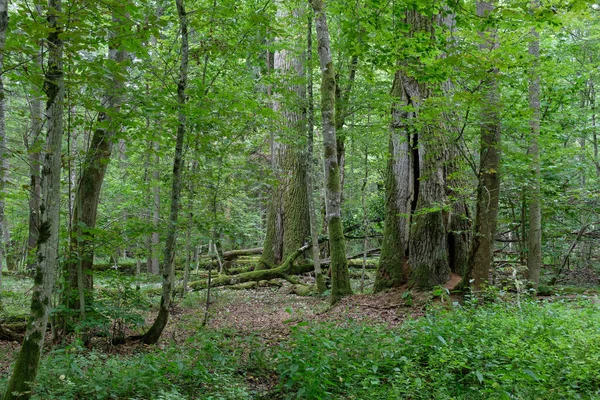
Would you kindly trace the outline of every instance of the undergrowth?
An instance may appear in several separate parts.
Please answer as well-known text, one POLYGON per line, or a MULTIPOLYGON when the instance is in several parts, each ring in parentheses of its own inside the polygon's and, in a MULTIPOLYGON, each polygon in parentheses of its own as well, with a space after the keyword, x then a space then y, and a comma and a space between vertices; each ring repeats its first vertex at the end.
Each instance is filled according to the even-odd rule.
POLYGON ((275 355, 275 366, 280 375, 279 394, 282 398, 330 399, 600 399, 600 309, 592 302, 542 304, 533 302, 523 302, 520 307, 509 304, 494 304, 451 312, 439 311, 395 330, 370 326, 339 327, 331 324, 295 327, 291 339, 282 345, 275 355))
MULTIPOLYGON (((342 326, 333 323, 301 322, 292 328, 290 336, 275 343, 241 332, 200 330, 183 343, 170 342, 165 337, 160 347, 139 347, 117 355, 88 349, 76 344, 53 350, 43 358, 39 376, 34 388, 34 399, 600 399, 600 308, 594 299, 580 299, 573 301, 538 302, 526 300, 520 304, 494 303, 453 309, 434 309, 425 317, 407 322, 400 328, 393 329, 349 321, 342 326)), ((0 393, 8 377, 5 373, 0 378, 0 393)))

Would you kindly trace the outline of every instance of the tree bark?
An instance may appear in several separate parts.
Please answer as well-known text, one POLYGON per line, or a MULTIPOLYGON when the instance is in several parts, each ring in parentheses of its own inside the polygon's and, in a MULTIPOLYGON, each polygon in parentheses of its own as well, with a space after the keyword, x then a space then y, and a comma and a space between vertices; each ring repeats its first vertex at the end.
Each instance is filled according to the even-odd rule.
MULTIPOLYGON (((279 267, 266 270, 260 270, 252 271, 230 276, 220 276, 211 280, 210 283, 211 287, 233 285, 253 281, 260 281, 281 278, 292 282, 297 283, 291 276, 292 275, 310 272, 315 268, 312 264, 298 264, 295 262, 300 256, 304 252, 310 248, 311 244, 307 244, 295 250, 279 267)), ((209 281, 197 281, 190 283, 190 287, 195 290, 206 289, 209 281)))
MULTIPOLYGON (((43 146, 41 139, 43 127, 42 112, 43 103, 41 98, 35 93, 30 101, 31 125, 31 133, 24 136, 24 143, 28 156, 30 181, 29 196, 29 217, 27 247, 27 258, 26 265, 28 270, 35 268, 35 259, 34 255, 37 244, 39 224, 39 206, 41 195, 40 172, 41 174, 41 149, 43 146)), ((38 59, 40 67, 43 63, 41 48, 38 59)))
MULTIPOLYGON (((529 53, 532 58, 532 64, 530 73, 529 92, 529 106, 531 110, 529 154, 531 158, 531 170, 532 174, 531 183, 531 187, 529 191, 530 200, 529 207, 529 220, 528 253, 527 258, 528 278, 533 284, 536 290, 539 284, 540 275, 542 264, 542 253, 541 249, 542 235, 541 195, 540 194, 541 178, 538 139, 540 134, 540 102, 539 49, 540 44, 539 39, 539 34, 534 27, 531 33, 532 36, 529 45, 529 53)), ((536 10, 539 6, 537 0, 532 0, 532 8, 536 10)))
POLYGON ((413 138, 407 128, 406 122, 409 117, 408 113, 402 106, 408 101, 401 80, 401 72, 397 71, 394 78, 391 93, 394 100, 391 111, 392 120, 390 129, 388 163, 386 173, 385 190, 386 194, 385 205, 385 218, 382 249, 374 285, 374 292, 376 293, 391 287, 397 287, 408 282, 408 250, 410 222, 413 202, 418 183, 414 178, 414 165, 413 138))
POLYGON ((307 174, 307 185, 309 206, 310 226, 310 230, 314 268, 317 292, 322 293, 326 291, 325 279, 322 272, 318 236, 317 215, 313 193, 314 193, 314 173, 313 169, 314 159, 314 107, 313 84, 312 41, 312 16, 310 13, 308 18, 307 41, 307 76, 308 80, 307 84, 308 104, 307 115, 308 129, 307 174))
MULTIPOLYGON (((46 329, 55 281, 58 258, 60 211, 61 152, 62 146, 64 99, 63 61, 62 60, 63 46, 61 38, 62 28, 58 23, 61 12, 61 0, 48 0, 48 36, 47 40, 48 60, 44 83, 44 90, 47 96, 46 110, 47 126, 46 146, 42 171, 42 200, 40 206, 40 225, 37 254, 37 260, 30 313, 24 340, 2 400, 29 399, 31 395, 31 386, 35 380, 46 333, 46 329)), ((0 15, 5 20, 6 14, 5 10, 0 15)))
MULTIPOLYGON (((274 139, 272 148, 273 168, 278 184, 273 190, 272 203, 269 208, 267 226, 268 231, 264 245, 265 251, 262 258, 264 266, 280 264, 310 237, 310 226, 308 196, 306 152, 294 142, 306 136, 306 114, 303 109, 306 98, 306 87, 303 82, 305 75, 305 58, 302 40, 294 38, 293 48, 280 50, 274 53, 274 72, 288 81, 300 83, 288 84, 276 91, 273 108, 282 118, 282 129, 274 139)), ((278 2, 277 18, 282 21, 291 17, 284 2, 278 2)), ((301 19, 304 13, 297 9, 291 12, 295 18, 301 19)))
MULTIPOLYGON (((481 121, 480 158, 474 229, 474 235, 469 252, 467 264, 467 274, 463 282, 468 285, 472 278, 474 290, 478 291, 485 285, 489 283, 489 275, 493 259, 493 249, 497 220, 500 186, 500 177, 499 173, 501 153, 501 133, 498 86, 496 76, 499 70, 493 65, 486 80, 482 85, 483 95, 483 101, 481 107, 481 121)), ((491 28, 481 34, 485 40, 480 46, 482 51, 494 51, 498 46, 495 28, 491 28)), ((488 18, 494 9, 494 3, 481 1, 477 3, 477 15, 481 18, 488 18)))
POLYGON ((118 25, 122 23, 117 16, 113 16, 113 22, 116 30, 110 34, 108 52, 108 62, 116 64, 110 68, 114 71, 119 70, 112 74, 111 80, 103 99, 103 105, 107 110, 99 113, 97 122, 99 127, 94 131, 77 186, 74 200, 72 229, 76 232, 71 232, 71 258, 65 265, 66 280, 67 286, 65 293, 66 306, 72 308, 79 308, 83 312, 85 305, 81 303, 91 301, 93 286, 94 230, 96 225, 97 213, 101 190, 113 147, 113 140, 119 121, 115 118, 119 111, 121 103, 121 97, 124 86, 124 80, 121 70, 127 54, 118 43, 119 29, 118 25), (71 292, 79 287, 79 291, 85 290, 85 297, 80 294, 75 297, 71 292))
POLYGON ((186 96, 185 92, 188 80, 188 58, 189 50, 187 17, 183 0, 175 0, 181 31, 181 60, 179 78, 177 89, 178 113, 178 122, 175 153, 173 167, 173 175, 170 212, 163 262, 163 277, 161 301, 158 315, 153 324, 141 340, 146 344, 155 344, 159 339, 169 317, 169 309, 173 287, 174 270, 173 265, 175 254, 177 227, 181 193, 183 161, 183 147, 186 130, 186 96))
MULTIPOLYGON (((6 227, 4 225, 5 201, 5 176, 4 161, 7 155, 6 148, 6 121, 5 117, 6 101, 4 87, 4 79, 3 75, 4 67, 4 55, 6 38, 6 34, 8 26, 8 0, 0 0, 0 291, 2 288, 2 276, 4 252, 6 244, 3 239, 3 232, 6 227)), ((2 306, 0 296, 0 309, 2 306)))
POLYGON ((323 0, 310 0, 311 4, 315 13, 315 23, 318 42, 318 51, 322 76, 321 89, 321 109, 323 133, 324 160, 326 199, 326 218, 328 226, 331 261, 331 273, 332 283, 331 300, 334 304, 342 297, 352 293, 349 277, 345 249, 345 241, 341 216, 341 194, 340 171, 337 157, 335 119, 335 72, 331 55, 330 40, 323 0))

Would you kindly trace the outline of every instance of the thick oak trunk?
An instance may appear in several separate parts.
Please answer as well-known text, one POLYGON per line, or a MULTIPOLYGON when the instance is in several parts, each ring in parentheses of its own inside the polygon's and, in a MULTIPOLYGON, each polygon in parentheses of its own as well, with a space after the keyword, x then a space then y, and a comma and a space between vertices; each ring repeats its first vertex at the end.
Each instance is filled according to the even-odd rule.
MULTIPOLYGON (((305 60, 302 37, 295 41, 298 48, 278 50, 274 55, 274 73, 281 76, 283 81, 296 82, 284 85, 276 90, 272 108, 280 115, 282 123, 272 145, 273 171, 278 183, 274 188, 267 218, 267 235, 264 245, 265 251, 261 259, 263 267, 278 265, 303 244, 310 235, 306 153, 302 147, 295 143, 306 135, 307 119, 302 105, 306 102, 306 86, 303 82, 305 75, 305 60)), ((291 18, 290 12, 285 9, 289 7, 282 2, 278 4, 277 18, 283 20, 291 18)), ((299 10, 293 10, 294 18, 302 19, 303 13, 299 10)))

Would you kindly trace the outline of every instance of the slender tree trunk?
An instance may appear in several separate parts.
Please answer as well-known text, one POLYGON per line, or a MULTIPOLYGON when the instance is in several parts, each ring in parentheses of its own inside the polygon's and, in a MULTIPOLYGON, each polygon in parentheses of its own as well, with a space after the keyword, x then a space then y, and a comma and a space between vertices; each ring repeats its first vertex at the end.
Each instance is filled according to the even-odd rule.
MULTIPOLYGON (((498 70, 494 66, 482 86, 483 96, 480 127, 481 131, 480 150, 480 159, 477 194, 474 228, 474 235, 469 252, 467 264, 467 275, 463 282, 467 285, 472 278, 475 291, 479 290, 485 285, 489 283, 489 275, 493 260, 493 251, 497 221, 500 186, 500 177, 499 173, 501 153, 501 133, 498 86, 496 77, 498 70)), ((492 51, 498 47, 495 29, 491 28, 481 34, 486 39, 480 46, 482 51, 492 51)), ((492 2, 477 2, 477 15, 481 18, 488 18, 495 8, 492 2)))
POLYGON ((331 55, 330 40, 323 0, 310 0, 315 13, 315 23, 318 42, 318 51, 322 76, 321 89, 321 108, 323 132, 324 160, 326 199, 326 217, 328 225, 330 253, 331 261, 330 265, 332 284, 331 300, 334 304, 342 297, 352 293, 349 277, 345 249, 345 241, 341 216, 341 192, 340 173, 337 156, 335 121, 335 73, 331 55))
POLYGON ((414 164, 413 137, 409 132, 406 122, 410 116, 403 105, 407 100, 402 84, 400 70, 395 75, 392 87, 391 94, 394 101, 391 112, 392 120, 390 128, 389 149, 385 186, 386 197, 385 202, 385 217, 382 248, 374 286, 374 292, 379 292, 385 289, 402 285, 408 282, 408 253, 410 218, 418 182, 414 177, 414 164))
POLYGON ((183 0, 175 0, 180 23, 181 35, 181 59, 179 79, 177 89, 178 111, 178 122, 175 153, 173 167, 173 175, 170 216, 169 221, 163 261, 163 275, 162 292, 159 313, 152 326, 143 337, 143 342, 147 344, 156 344, 164 328, 168 322, 174 271, 173 265, 175 254, 177 226, 180 203, 183 160, 183 147, 186 129, 186 96, 185 92, 188 78, 188 54, 189 50, 188 37, 187 15, 184 6, 183 0))
MULTIPOLYGON (((541 241, 542 241, 541 210, 541 198, 540 191, 541 179, 539 153, 538 139, 540 134, 540 96, 539 55, 539 35, 535 28, 532 31, 532 36, 529 46, 529 53, 533 60, 530 74, 529 91, 529 104, 532 114, 530 122, 531 130, 531 134, 529 148, 529 154, 531 158, 532 184, 530 191, 529 217, 528 253, 527 257, 528 277, 533 283, 536 289, 539 283, 542 262, 541 241)), ((533 0, 532 7, 537 10, 539 4, 537 0, 533 0)))
POLYGON ((351 57, 347 84, 342 90, 336 78, 336 92, 335 115, 336 139, 336 144, 338 163, 340 171, 340 183, 343 195, 343 191, 345 179, 345 148, 346 138, 343 130, 349 111, 349 103, 356 76, 358 65, 358 56, 355 55, 351 57))
MULTIPOLYGON (((8 0, 0 0, 0 238, 5 229, 4 223, 5 203, 5 178, 4 160, 6 157, 6 123, 5 119, 6 101, 4 87, 4 79, 3 75, 4 67, 4 55, 6 38, 6 34, 8 26, 8 0)), ((4 261, 4 249, 5 243, 0 239, 0 291, 2 288, 2 273, 4 261)), ((1 297, 0 298, 0 309, 2 308, 1 297)))
POLYGON ((160 269, 158 255, 158 249, 160 242, 160 237, 158 232, 160 220, 160 174, 159 170, 160 164, 160 156, 158 153, 158 144, 151 143, 156 152, 155 159, 155 163, 152 174, 152 206, 151 210, 153 231, 150 237, 150 244, 148 258, 148 272, 157 275, 160 273, 160 269))
MULTIPOLYGON (((46 111, 47 125, 47 135, 42 174, 42 200, 40 206, 40 226, 38 242, 37 260, 30 313, 24 340, 2 400, 29 399, 31 395, 31 387, 36 377, 45 337, 58 259, 60 205, 61 149, 63 129, 64 89, 62 53, 63 47, 61 38, 62 28, 58 22, 61 15, 61 0, 48 0, 48 20, 49 32, 47 41, 48 55, 48 63, 45 76, 44 87, 47 97, 46 111)), ((6 8, 0 11, 1 19, 6 20, 6 8)))
POLYGON ((322 293, 326 291, 326 285, 321 266, 320 253, 318 238, 317 214, 314 199, 314 173, 313 169, 314 159, 314 103, 313 88, 312 37, 312 16, 310 13, 308 19, 307 42, 307 73, 308 81, 307 85, 308 97, 308 113, 307 117, 308 123, 307 179, 310 222, 310 231, 317 292, 322 293))
MULTIPOLYGON (((27 247, 27 270, 35 268, 35 257, 33 256, 37 245, 39 224, 39 206, 41 195, 40 175, 41 163, 41 134, 43 129, 42 112, 42 99, 38 96, 34 94, 30 102, 31 122, 31 133, 23 139, 28 156, 30 181, 29 204, 29 217, 27 247)), ((41 66, 42 62, 41 50, 40 50, 39 62, 41 66)))

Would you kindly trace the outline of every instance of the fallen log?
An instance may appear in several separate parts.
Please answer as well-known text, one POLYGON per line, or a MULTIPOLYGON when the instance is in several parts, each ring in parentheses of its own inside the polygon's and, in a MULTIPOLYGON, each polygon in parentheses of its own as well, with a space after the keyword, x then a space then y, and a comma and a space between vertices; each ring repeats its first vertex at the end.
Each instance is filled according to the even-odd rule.
MULTIPOLYGON (((284 279, 294 284, 298 284, 297 280, 291 276, 310 272, 314 270, 313 264, 294 265, 294 262, 302 253, 310 248, 311 244, 306 244, 289 256, 281 266, 275 268, 241 273, 236 275, 226 276, 222 276, 212 279, 211 286, 215 287, 220 286, 230 286, 252 281, 259 281, 277 279, 284 279)), ((207 287, 207 281, 197 281, 189 283, 189 287, 195 290, 203 289, 207 287)))
POLYGON ((15 341, 19 342, 23 339, 21 335, 8 328, 6 328, 1 325, 0 326, 0 341, 15 341))
POLYGON ((223 258, 226 260, 234 259, 241 256, 255 255, 262 254, 263 250, 262 246, 261 248, 242 249, 238 250, 234 250, 223 252, 223 258))

